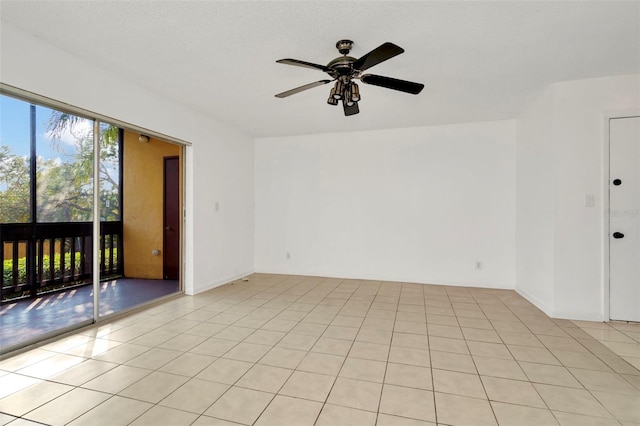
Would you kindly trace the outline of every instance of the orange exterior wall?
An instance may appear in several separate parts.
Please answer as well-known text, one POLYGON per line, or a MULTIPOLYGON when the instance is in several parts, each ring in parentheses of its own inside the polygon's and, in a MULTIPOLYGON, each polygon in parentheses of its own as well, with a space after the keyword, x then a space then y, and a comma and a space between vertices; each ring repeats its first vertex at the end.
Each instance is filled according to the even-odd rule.
POLYGON ((177 156, 181 157, 181 147, 151 138, 148 143, 141 143, 138 139, 140 135, 136 133, 125 131, 123 145, 123 229, 124 273, 125 277, 134 278, 162 279, 163 267, 163 177, 164 157, 177 156), (160 255, 156 256, 151 253, 155 249, 160 250, 160 255))
MULTIPOLYGON (((4 243, 4 260, 13 260, 13 243, 4 243)), ((18 251, 18 258, 26 257, 27 245, 26 241, 19 242, 18 251)), ((54 245, 54 253, 59 254, 61 251, 61 240, 57 240, 54 245)), ((46 249, 45 253, 49 253, 48 252, 49 243, 47 239, 45 243, 46 249)))
MULTIPOLYGON (((13 243, 4 243, 4 260, 12 260, 13 258, 13 243)), ((25 242, 19 244, 18 251, 18 256, 19 258, 24 257, 26 257, 26 246, 27 246, 25 242)), ((56 244, 56 253, 59 248, 59 244, 56 244)))

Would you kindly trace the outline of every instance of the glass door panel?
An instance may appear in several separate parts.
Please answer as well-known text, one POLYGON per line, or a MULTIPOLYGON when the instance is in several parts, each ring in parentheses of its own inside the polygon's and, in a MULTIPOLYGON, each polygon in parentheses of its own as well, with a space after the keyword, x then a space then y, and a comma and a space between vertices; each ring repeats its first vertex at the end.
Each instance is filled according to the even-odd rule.
POLYGON ((3 257, 0 314, 2 325, 0 333, 0 351, 4 352, 8 349, 86 323, 93 322, 92 268, 93 166, 93 120, 2 96, 2 130, 0 167, 11 166, 14 174, 22 173, 18 179, 2 172, 0 196, 3 205, 0 209, 0 248, 3 257), (8 205, 16 200, 21 198, 23 205, 19 208, 8 205))
POLYGON ((100 193, 99 200, 101 236, 99 249, 100 263, 100 273, 99 316, 109 315, 120 311, 122 306, 126 305, 127 296, 122 290, 123 269, 122 258, 123 254, 122 245, 122 235, 123 231, 121 206, 122 202, 121 193, 122 186, 121 173, 121 140, 122 132, 117 126, 101 122, 99 126, 100 132, 100 162, 99 171, 100 193))

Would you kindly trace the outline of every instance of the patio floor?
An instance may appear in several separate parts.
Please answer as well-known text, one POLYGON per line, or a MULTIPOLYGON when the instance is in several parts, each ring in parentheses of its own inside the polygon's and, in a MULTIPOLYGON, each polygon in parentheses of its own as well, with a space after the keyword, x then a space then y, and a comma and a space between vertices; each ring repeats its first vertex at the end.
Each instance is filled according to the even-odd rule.
MULTIPOLYGON (((0 305, 0 350, 31 340, 50 332, 92 319, 93 313, 93 290, 91 285, 73 289, 32 299, 0 305)), ((157 280, 121 278, 102 282, 100 290, 100 304, 99 315, 104 316, 125 310, 141 304, 179 291, 179 283, 175 280, 157 280)))

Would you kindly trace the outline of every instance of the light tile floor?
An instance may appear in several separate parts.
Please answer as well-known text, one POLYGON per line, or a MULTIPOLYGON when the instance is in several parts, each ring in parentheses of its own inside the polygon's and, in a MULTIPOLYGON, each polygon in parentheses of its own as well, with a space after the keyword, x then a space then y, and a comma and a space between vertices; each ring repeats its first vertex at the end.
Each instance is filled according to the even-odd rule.
POLYGON ((596 323, 551 319, 513 291, 295 276, 256 274, 247 282, 233 283, 193 297, 185 296, 107 324, 98 325, 0 362, 0 425, 48 424, 97 425, 400 425, 640 425, 640 324, 596 323))

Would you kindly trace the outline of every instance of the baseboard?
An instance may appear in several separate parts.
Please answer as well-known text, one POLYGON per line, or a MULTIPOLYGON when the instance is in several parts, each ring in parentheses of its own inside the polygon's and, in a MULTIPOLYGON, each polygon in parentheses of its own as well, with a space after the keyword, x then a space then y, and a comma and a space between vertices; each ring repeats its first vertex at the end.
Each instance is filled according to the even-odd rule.
POLYGON ((258 268, 254 271, 257 273, 304 276, 345 279, 368 280, 399 282, 422 284, 441 285, 462 287, 483 288, 509 290, 514 290, 514 285, 510 284, 498 284, 487 282, 463 282, 432 280, 423 278, 419 278, 407 276, 386 276, 370 274, 336 273, 329 272, 301 271, 296 271, 258 268))
POLYGON ((204 285, 203 287, 199 287, 193 291, 195 292, 192 295, 199 294, 220 286, 239 280, 250 275, 256 271, 250 270, 251 271, 246 271, 242 273, 238 273, 217 279, 204 285))
POLYGON ((602 314, 597 314, 581 312, 576 312, 557 310, 542 302, 541 300, 525 290, 516 288, 515 291, 545 313, 545 314, 551 318, 557 319, 578 320, 587 321, 602 322, 606 320, 602 314))
POLYGON ((553 313, 555 313, 551 307, 544 303, 537 297, 533 295, 527 291, 516 287, 515 291, 524 298, 546 314, 546 315, 550 317, 554 317, 553 313))
POLYGON ((553 315, 549 315, 553 318, 583 321, 602 322, 607 321, 603 315, 596 315, 589 313, 581 313, 560 311, 554 310, 553 315))

